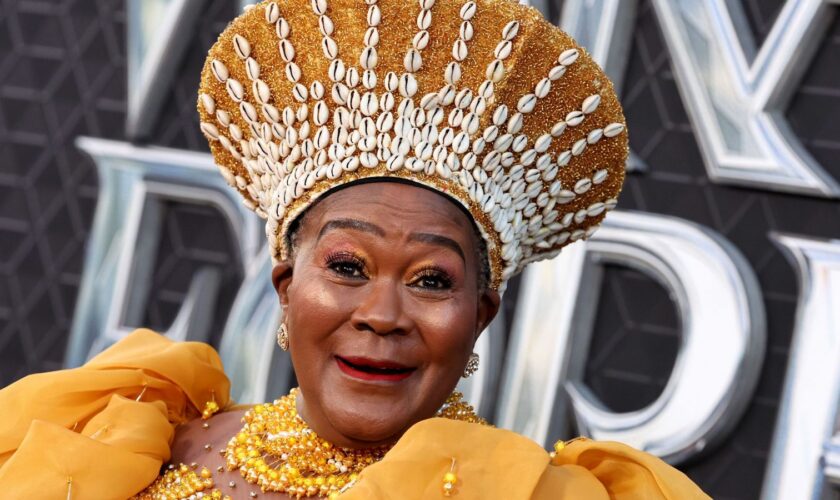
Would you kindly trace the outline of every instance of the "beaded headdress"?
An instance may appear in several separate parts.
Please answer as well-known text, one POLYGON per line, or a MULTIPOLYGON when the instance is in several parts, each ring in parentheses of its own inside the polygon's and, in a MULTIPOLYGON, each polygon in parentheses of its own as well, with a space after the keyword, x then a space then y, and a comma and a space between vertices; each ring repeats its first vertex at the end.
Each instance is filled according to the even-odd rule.
POLYGON ((427 186, 462 204, 472 216, 487 245, 491 287, 499 289, 528 263, 555 256, 565 244, 590 236, 615 204, 623 182, 628 148, 623 115, 611 82, 583 49, 534 9, 510 0, 281 0, 261 2, 233 20, 210 50, 201 78, 198 106, 202 130, 225 179, 240 192, 246 205, 264 219, 273 259, 287 258, 286 233, 292 221, 324 193, 355 181, 374 178, 402 179, 427 186))

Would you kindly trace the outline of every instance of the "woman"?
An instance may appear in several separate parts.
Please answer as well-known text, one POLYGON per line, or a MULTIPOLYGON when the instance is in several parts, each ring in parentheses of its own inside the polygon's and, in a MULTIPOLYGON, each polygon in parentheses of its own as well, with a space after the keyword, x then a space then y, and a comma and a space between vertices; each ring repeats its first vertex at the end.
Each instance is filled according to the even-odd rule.
POLYGON ((29 377, 0 392, 0 404, 16 410, 0 436, 0 487, 13 498, 254 498, 546 498, 708 498, 683 475, 655 458, 616 443, 558 442, 551 455, 527 438, 486 425, 453 390, 459 378, 476 370, 475 341, 497 312, 506 281, 530 262, 556 255, 565 244, 589 236, 616 202, 628 148, 621 110, 608 78, 573 41, 530 9, 507 0, 367 1, 286 0, 262 2, 231 23, 211 50, 202 75, 199 103, 201 127, 225 178, 264 219, 274 263, 272 279, 284 312, 277 343, 289 351, 300 387, 274 402, 243 408, 230 406, 227 384, 217 354, 204 344, 178 344, 140 330, 79 369, 29 377))

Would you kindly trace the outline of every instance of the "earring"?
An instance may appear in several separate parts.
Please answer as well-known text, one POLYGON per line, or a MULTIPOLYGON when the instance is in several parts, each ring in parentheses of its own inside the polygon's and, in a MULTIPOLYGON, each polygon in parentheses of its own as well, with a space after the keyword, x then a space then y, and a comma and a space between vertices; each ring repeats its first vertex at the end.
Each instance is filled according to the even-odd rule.
POLYGON ((283 351, 288 351, 289 345, 289 340, 287 328, 285 324, 286 323, 282 323, 278 329, 276 334, 277 342, 280 347, 283 351))
POLYGON ((470 354, 467 364, 464 369, 463 378, 468 378, 474 374, 478 370, 480 357, 477 353, 474 352, 470 354))

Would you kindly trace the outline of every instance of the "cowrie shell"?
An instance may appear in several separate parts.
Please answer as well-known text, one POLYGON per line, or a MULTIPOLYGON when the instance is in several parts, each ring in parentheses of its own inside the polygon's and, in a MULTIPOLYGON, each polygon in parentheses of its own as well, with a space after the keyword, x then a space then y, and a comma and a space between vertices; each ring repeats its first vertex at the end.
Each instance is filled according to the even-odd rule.
POLYGON ((377 5, 371 5, 368 9, 367 18, 367 22, 370 27, 375 27, 379 25, 381 20, 381 11, 377 5))
POLYGON ((535 160, 537 155, 537 151, 533 149, 528 149, 530 150, 525 151, 520 158, 520 162, 525 166, 531 165, 535 160))
POLYGON ((603 183, 606 179, 608 175, 608 171, 605 169, 600 169, 594 174, 592 179, 593 183, 597 185, 603 183))
POLYGON ((239 111, 245 119, 249 122, 253 123, 260 119, 257 113, 257 108, 254 107, 254 105, 247 101, 243 101, 239 103, 239 111))
POLYGON ((575 193, 580 194, 586 193, 592 186, 592 182, 590 178, 579 179, 575 185, 574 189, 575 193))
POLYGON ((502 126, 503 123, 507 120, 508 114, 508 108, 506 105, 502 104, 495 109, 493 115, 492 120, 494 125, 498 126, 502 126))
POLYGON ((473 38, 474 30, 473 26, 471 22, 466 20, 461 23, 459 30, 459 38, 465 41, 469 41, 473 38))
POLYGON ((567 125, 565 121, 560 121, 553 126, 550 133, 554 137, 558 137, 562 135, 565 130, 567 125))
POLYGON ((401 94, 405 97, 412 97, 416 94, 418 87, 417 81, 413 74, 409 73, 405 73, 400 77, 399 82, 399 89, 401 94))
POLYGON ((371 70, 375 68, 378 62, 378 57, 377 50, 373 47, 366 47, 362 52, 360 56, 360 64, 364 69, 371 70))
POLYGON ((215 76, 219 82, 224 83, 228 80, 229 76, 229 72, 226 66, 220 60, 214 59, 211 63, 211 69, 215 76))
POLYGON ((551 80, 548 78, 543 78, 535 87, 534 94, 539 98, 545 98, 548 94, 551 88, 551 80))
POLYGON ((494 100, 494 96, 495 84, 489 80, 485 80, 479 87, 478 91, 478 95, 489 101, 494 100))
POLYGON ((448 64, 445 70, 445 80, 448 84, 453 85, 461 78, 461 67, 459 63, 453 61, 448 64))
POLYGON ((204 134, 213 140, 219 140, 219 135, 218 128, 214 125, 210 123, 206 122, 200 122, 200 128, 204 134))
POLYGON ((587 216, 594 217, 600 215, 605 209, 605 204, 601 202, 597 202, 590 205, 587 209, 587 216))
POLYGON ((578 125, 582 122, 584 118, 584 114, 580 111, 576 111, 568 113, 565 120, 568 125, 574 127, 578 125))
POLYGON ((459 13, 461 18, 466 21, 471 19, 475 15, 476 11, 476 3, 473 1, 469 1, 462 6, 459 13))
POLYGON ((463 40, 459 39, 454 42, 453 46, 452 53, 453 58, 457 61, 462 61, 467 57, 468 51, 466 43, 463 40))
POLYGON ((557 158, 557 163, 559 167, 563 167, 569 164, 572 156, 572 152, 567 150, 560 153, 557 158))
POLYGON ((284 18, 280 18, 276 23, 276 33, 280 39, 285 39, 289 36, 290 32, 290 26, 288 22, 284 18))
POLYGON ((587 143, 586 139, 581 139, 574 143, 571 149, 572 155, 577 156, 583 153, 586 147, 587 143))
POLYGON ((506 24, 502 31, 502 36, 504 40, 512 40, 518 33, 520 25, 518 21, 511 21, 506 24))
POLYGON ((215 113, 215 101, 209 94, 203 93, 199 96, 203 107, 207 113, 211 115, 215 113))
POLYGON ((413 49, 408 50, 404 58, 404 66, 407 71, 413 73, 419 70, 422 64, 422 57, 417 49, 411 48, 413 49))
POLYGON ((560 190, 555 197, 555 198, 559 204, 566 204, 574 200, 576 196, 574 192, 569 190, 560 190))
POLYGON ((366 31, 363 41, 365 46, 373 47, 377 45, 379 41, 379 33, 377 28, 373 27, 369 27, 366 31))
POLYGON ((279 49, 281 56, 285 62, 290 62, 294 59, 295 53, 294 47, 292 45, 287 39, 282 39, 279 43, 279 49))
POLYGON ((509 133, 516 134, 521 130, 523 123, 523 113, 517 112, 511 116, 508 122, 507 128, 509 133))
POLYGON ((293 62, 289 62, 285 67, 285 73, 288 80, 293 83, 297 83, 300 79, 302 75, 301 74, 301 70, 297 64, 293 62))
POLYGON ((326 13, 327 7, 327 0, 311 0, 312 10, 318 15, 322 15, 326 13))
POLYGON ((558 63, 564 66, 568 66, 574 63, 579 57, 579 53, 577 49, 569 49, 562 52, 558 58, 558 63))
POLYGON ((603 134, 603 130, 601 129, 596 129, 592 131, 587 135, 587 142, 590 144, 594 144, 596 143, 602 138, 603 134))
POLYGON ((520 153, 526 149, 528 143, 528 139, 526 135, 520 134, 515 137, 511 148, 515 153, 520 153))
POLYGON ((257 100, 261 104, 267 104, 270 100, 270 90, 268 86, 264 81, 258 79, 253 82, 252 91, 257 100))
POLYGON ((429 40, 429 35, 428 31, 424 29, 415 34, 414 39, 413 37, 412 43, 413 47, 418 50, 422 50, 426 48, 428 44, 429 40))
POLYGON ((620 134, 625 128, 623 124, 619 123, 614 123, 607 125, 604 129, 604 135, 611 138, 620 134))
POLYGON ((504 60, 509 56, 512 50, 512 44, 509 40, 504 40, 498 44, 494 51, 494 56, 498 59, 504 60))
POLYGON ((430 27, 432 19, 431 11, 426 9, 422 9, 417 17, 417 28, 420 30, 426 30, 430 27))
POLYGON ((376 86, 377 78, 376 74, 371 68, 363 72, 362 80, 363 86, 367 89, 372 89, 376 86))
POLYGON ((562 65, 557 65, 552 68, 549 72, 548 78, 552 81, 556 81, 564 75, 566 70, 566 67, 562 65))
POLYGON ((292 93, 294 98, 299 102, 304 102, 307 98, 308 92, 305 86, 297 82, 293 88, 292 93))
POLYGON ((537 101, 537 97, 533 94, 526 94, 519 99, 517 106, 518 111, 522 113, 529 113, 533 111, 535 107, 537 101))
POLYGON ((357 86, 360 80, 359 74, 357 68, 350 66, 352 67, 348 68, 345 76, 345 82, 348 87, 353 88, 357 86))
POLYGON ((601 101, 601 95, 595 94, 586 98, 583 102, 581 110, 584 114, 589 114, 595 111, 598 107, 601 101))
POLYGON ((252 80, 258 79, 260 75, 260 67, 256 60, 250 57, 245 62, 247 76, 252 80))
POLYGON ((328 70, 328 76, 332 82, 338 82, 342 81, 345 75, 345 65, 341 59, 334 59, 330 64, 328 70))
POLYGON ((275 2, 271 2, 266 6, 265 11, 265 18, 267 22, 273 24, 279 19, 280 15, 280 10, 278 6, 275 2))
POLYGON ((503 77, 505 73, 504 63, 499 59, 496 59, 488 65, 485 75, 487 79, 493 82, 499 82, 503 77))
POLYGON ((334 31, 334 23, 329 17, 325 15, 321 15, 319 18, 319 28, 323 36, 331 36, 334 31))
POLYGON ((324 54, 327 59, 332 60, 336 58, 338 54, 338 46, 334 39, 330 37, 326 36, 322 38, 322 49, 324 54))
POLYGON ((226 88, 229 94, 234 101, 239 102, 244 98, 244 90, 241 84, 236 79, 228 78, 226 82, 226 88))
POLYGON ((247 59, 250 56, 251 48, 250 44, 245 38, 238 34, 235 34, 233 40, 234 50, 239 58, 243 60, 247 59))
POLYGON ((543 134, 537 138, 534 144, 534 149, 539 153, 543 153, 547 150, 550 145, 553 137, 549 134, 543 134))

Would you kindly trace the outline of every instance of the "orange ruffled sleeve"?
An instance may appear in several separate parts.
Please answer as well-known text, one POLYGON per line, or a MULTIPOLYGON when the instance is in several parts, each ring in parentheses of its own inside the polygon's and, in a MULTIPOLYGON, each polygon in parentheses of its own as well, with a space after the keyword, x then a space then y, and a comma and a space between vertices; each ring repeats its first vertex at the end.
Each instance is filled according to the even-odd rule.
POLYGON ((575 440, 553 458, 541 447, 529 439, 509 431, 473 424, 436 418, 421 422, 410 428, 382 461, 364 469, 356 485, 339 498, 349 500, 390 499, 396 491, 402 499, 428 499, 443 498, 443 479, 455 460, 454 471, 457 477, 454 497, 463 500, 493 499, 532 500, 690 500, 710 498, 682 473, 653 456, 618 443, 575 440))
POLYGON ((219 356, 209 345, 193 342, 175 342, 148 330, 138 330, 79 368, 32 375, 0 390, 0 408, 4 409, 3 423, 0 427, 0 491, 10 498, 68 498, 68 490, 72 499, 125 499, 141 491, 157 477, 161 466, 169 459, 175 425, 199 417, 205 403, 213 398, 222 409, 229 403, 229 382, 224 374, 219 356))

